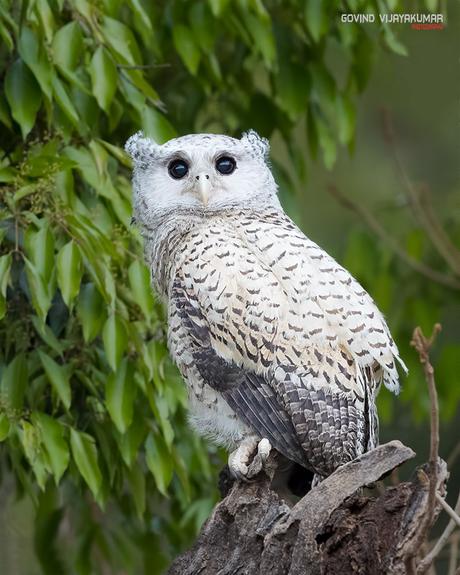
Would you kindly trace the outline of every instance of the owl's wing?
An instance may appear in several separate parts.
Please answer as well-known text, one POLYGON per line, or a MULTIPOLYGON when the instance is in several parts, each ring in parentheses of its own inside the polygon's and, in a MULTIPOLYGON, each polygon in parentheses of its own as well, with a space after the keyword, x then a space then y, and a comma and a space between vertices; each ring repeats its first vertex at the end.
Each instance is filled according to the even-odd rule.
POLYGON ((352 276, 319 246, 309 239, 282 211, 272 210, 260 217, 249 217, 239 221, 239 230, 248 247, 271 271, 278 280, 285 285, 291 299, 291 327, 299 333, 306 327, 311 345, 342 346, 355 362, 363 385, 378 386, 382 381, 392 392, 399 393, 399 380, 396 362, 407 371, 382 315, 370 296, 352 276))
POLYGON ((178 274, 175 279, 171 295, 178 314, 192 342, 192 356, 203 382, 222 394, 228 404, 249 428, 253 429, 258 436, 268 438, 273 447, 290 459, 306 466, 305 456, 288 412, 283 407, 279 402, 272 387, 259 375, 254 372, 222 358, 216 351, 212 344, 211 329, 201 310, 196 296, 178 274))

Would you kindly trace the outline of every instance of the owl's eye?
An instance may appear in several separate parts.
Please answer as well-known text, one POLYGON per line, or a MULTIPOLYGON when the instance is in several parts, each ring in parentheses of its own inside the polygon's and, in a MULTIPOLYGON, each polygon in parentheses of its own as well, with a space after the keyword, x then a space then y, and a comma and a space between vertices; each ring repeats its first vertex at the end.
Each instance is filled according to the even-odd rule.
POLYGON ((168 166, 168 171, 171 177, 175 179, 180 179, 186 176, 189 170, 188 163, 181 159, 177 159, 170 162, 168 166))
POLYGON ((216 160, 215 166, 218 172, 224 175, 229 175, 235 170, 236 166, 236 161, 231 157, 227 156, 223 156, 216 160))

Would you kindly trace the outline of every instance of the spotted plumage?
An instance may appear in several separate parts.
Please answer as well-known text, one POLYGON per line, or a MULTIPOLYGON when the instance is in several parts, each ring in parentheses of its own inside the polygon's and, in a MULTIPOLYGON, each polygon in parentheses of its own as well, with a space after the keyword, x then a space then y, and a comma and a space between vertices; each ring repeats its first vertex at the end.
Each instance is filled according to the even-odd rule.
POLYGON ((381 382, 392 391, 398 392, 397 351, 385 321, 368 294, 345 269, 300 231, 281 209, 276 193, 276 185, 266 162, 268 143, 252 131, 240 140, 218 135, 191 135, 169 141, 161 147, 136 134, 126 146, 135 161, 134 188, 135 217, 145 238, 145 252, 155 286, 167 299, 169 321, 168 342, 171 353, 189 388, 191 422, 198 431, 233 450, 249 438, 266 439, 279 452, 323 477, 331 473, 335 468, 378 444, 378 423, 375 401, 381 382), (181 163, 180 178, 171 173, 171 162, 181 163))

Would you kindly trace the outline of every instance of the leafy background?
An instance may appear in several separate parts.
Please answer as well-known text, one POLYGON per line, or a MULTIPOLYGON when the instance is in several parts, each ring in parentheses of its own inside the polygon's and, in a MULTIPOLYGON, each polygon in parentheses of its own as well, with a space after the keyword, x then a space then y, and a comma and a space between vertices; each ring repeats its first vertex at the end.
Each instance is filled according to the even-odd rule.
MULTIPOLYGON (((408 344, 413 326, 420 323, 427 332, 436 320, 445 325, 436 352, 445 458, 458 442, 454 419, 459 416, 459 269, 441 254, 427 227, 410 200, 405 173, 418 191, 421 180, 430 186, 422 199, 453 244, 460 243, 457 160, 455 154, 454 90, 442 66, 456 65, 453 47, 458 5, 451 7, 448 28, 441 32, 415 32, 406 27, 340 24, 340 11, 402 11, 402 1, 213 0, 190 2, 98 0, 0 0, 0 481, 0 568, 5 574, 40 573, 161 573, 172 557, 191 542, 217 499, 216 474, 225 456, 192 434, 186 424, 186 392, 165 347, 165 317, 161 302, 151 293, 139 235, 130 224, 130 163, 122 148, 126 138, 140 128, 160 143, 180 133, 207 131, 235 134, 252 127, 272 140, 272 163, 285 209, 306 231, 351 270, 383 309, 411 373, 397 402, 385 391, 379 397, 383 439, 395 436, 417 448, 422 460, 426 454, 428 398, 415 355, 408 344), (354 214, 326 192, 334 190, 369 211, 386 230, 385 238, 370 230, 362 214, 354 214), (386 137, 377 119, 382 104, 391 110, 398 137, 386 137), (417 272, 413 260, 442 275, 441 283, 417 272)), ((413 2, 414 11, 445 10, 435 1, 413 2)))

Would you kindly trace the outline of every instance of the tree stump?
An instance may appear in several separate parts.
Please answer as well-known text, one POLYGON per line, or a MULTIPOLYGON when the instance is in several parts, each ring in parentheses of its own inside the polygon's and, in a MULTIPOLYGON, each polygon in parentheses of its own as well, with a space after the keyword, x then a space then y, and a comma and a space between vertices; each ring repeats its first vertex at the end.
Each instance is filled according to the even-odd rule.
MULTIPOLYGON (((416 454, 398 441, 391 441, 343 466, 311 490, 291 508, 271 487, 271 479, 263 472, 251 483, 235 482, 204 525, 194 546, 175 560, 168 571, 169 575, 342 575, 349 574, 371 575, 406 574, 406 559, 423 523, 422 519, 428 512, 429 474, 427 466, 418 468, 412 480, 387 489, 374 496, 364 496, 362 488, 379 480, 416 454)), ((440 464, 437 474, 437 489, 443 494, 447 472, 444 464, 440 464)))

